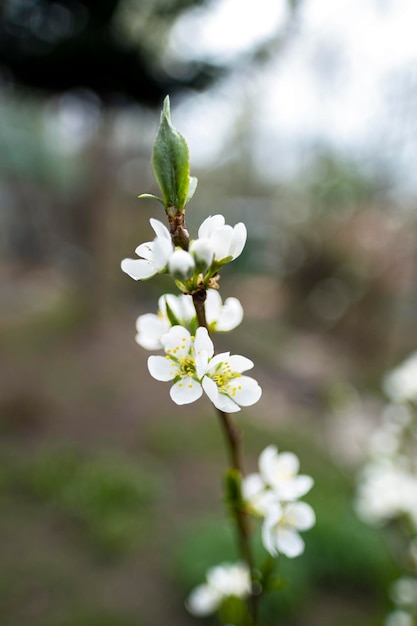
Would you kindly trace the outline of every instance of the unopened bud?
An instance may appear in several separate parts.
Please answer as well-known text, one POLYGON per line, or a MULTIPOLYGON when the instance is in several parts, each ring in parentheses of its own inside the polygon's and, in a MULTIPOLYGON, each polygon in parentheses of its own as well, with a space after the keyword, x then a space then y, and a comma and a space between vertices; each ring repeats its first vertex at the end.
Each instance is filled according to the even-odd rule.
POLYGON ((178 280, 185 280, 191 277, 195 270, 195 263, 193 258, 190 253, 184 250, 175 250, 170 257, 168 265, 169 272, 178 280))
POLYGON ((211 265, 213 261, 214 257, 214 249, 211 243, 209 238, 200 238, 195 240, 190 244, 189 251, 194 258, 197 267, 200 271, 205 272, 211 265))

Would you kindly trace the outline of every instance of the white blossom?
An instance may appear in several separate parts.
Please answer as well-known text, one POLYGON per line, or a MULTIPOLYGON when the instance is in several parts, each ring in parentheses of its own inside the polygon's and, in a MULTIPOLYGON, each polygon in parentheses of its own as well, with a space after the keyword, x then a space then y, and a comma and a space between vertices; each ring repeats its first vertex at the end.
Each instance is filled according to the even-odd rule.
POLYGON ((206 583, 198 586, 192 591, 187 600, 186 605, 189 612, 194 615, 203 617, 211 614, 219 609, 224 599, 232 596, 240 598, 244 598, 249 596, 251 592, 251 584, 250 573, 247 566, 242 563, 233 564, 229 563, 224 563, 208 570, 206 577, 206 583))
MULTIPOLYGON (((182 294, 177 296, 170 294, 165 294, 158 299, 158 314, 149 313, 139 316, 136 321, 136 327, 137 333, 135 338, 136 342, 144 348, 150 350, 157 350, 162 348, 161 339, 162 335, 168 332, 171 326, 167 311, 168 306, 178 324, 190 330, 197 325, 197 318, 191 296, 182 294)), ((243 318, 243 309, 239 299, 232 297, 226 298, 224 304, 218 291, 209 288, 205 302, 206 318, 210 331, 225 332, 232 330, 240 324, 243 318)))
POLYGON ((209 217, 204 220, 198 231, 198 238, 203 238, 209 240, 214 252, 214 257, 215 261, 220 262, 237 258, 241 253, 245 245, 247 236, 246 226, 241 221, 233 227, 225 224, 225 219, 223 215, 218 214, 209 217))
POLYGON ((404 576, 393 583, 390 590, 392 598, 396 605, 404 607, 412 607, 417 608, 417 578, 410 576, 404 576))
POLYGON ((376 459, 365 467, 362 473, 357 491, 356 506, 357 514, 365 521, 371 524, 380 524, 407 514, 417 529, 417 475, 408 467, 407 460, 399 457, 394 459, 384 458, 376 459))
POLYGON ((151 218, 150 223, 157 237, 152 241, 141 244, 136 248, 135 253, 142 258, 138 259, 125 258, 121 263, 121 269, 135 280, 140 280, 147 279, 158 273, 166 270, 169 259, 174 250, 170 234, 167 228, 158 220, 151 218))
MULTIPOLYGON (((228 352, 221 353, 213 357, 213 351, 198 353, 197 368, 197 374, 202 380, 203 389, 216 408, 222 411, 230 413, 239 411, 242 406, 250 406, 256 403, 261 396, 262 391, 256 380, 248 376, 243 376, 242 372, 252 368, 254 364, 250 359, 240 355, 232 355, 228 352)), ((207 333, 206 329, 197 329, 207 333)))
POLYGON ((389 372, 383 379, 383 387, 385 392, 389 398, 396 402, 417 401, 417 351, 409 356, 403 363, 389 372))
POLYGON ((262 391, 258 384, 252 377, 242 376, 242 372, 253 367, 253 363, 245 357, 228 353, 222 353, 214 356, 214 347, 206 329, 202 327, 198 328, 194 339, 186 328, 176 325, 161 337, 161 343, 166 353, 166 357, 158 356, 151 356, 148 360, 148 369, 153 377, 161 381, 174 381, 170 393, 171 399, 178 404, 188 404, 201 397, 203 389, 216 407, 221 410, 228 412, 239 411, 241 406, 249 406, 253 404, 260 398, 262 391))
POLYGON ((278 453, 276 446, 270 445, 259 456, 259 473, 251 474, 244 478, 242 486, 242 493, 252 511, 264 516, 273 501, 284 502, 293 501, 305 495, 313 485, 313 479, 307 475, 298 475, 299 465, 299 459, 293 452, 278 453))
POLYGON ((161 343, 166 353, 166 357, 158 356, 150 356, 148 360, 148 368, 151 375, 159 381, 173 381, 174 383, 170 390, 171 399, 178 405, 188 404, 200 398, 203 392, 201 383, 196 368, 196 352, 212 353, 212 343, 207 334, 197 332, 195 339, 186 328, 176 325, 161 337, 161 343))
POLYGON ((268 509, 262 528, 262 539, 264 547, 272 556, 277 556, 280 552, 290 558, 298 557, 304 550, 304 542, 298 531, 304 531, 310 529, 315 523, 315 515, 311 506, 303 502, 293 502, 283 505, 277 502, 268 509))
POLYGON ((414 626, 415 622, 411 614, 405 611, 401 610, 395 610, 388 614, 385 620, 385 626, 414 626))

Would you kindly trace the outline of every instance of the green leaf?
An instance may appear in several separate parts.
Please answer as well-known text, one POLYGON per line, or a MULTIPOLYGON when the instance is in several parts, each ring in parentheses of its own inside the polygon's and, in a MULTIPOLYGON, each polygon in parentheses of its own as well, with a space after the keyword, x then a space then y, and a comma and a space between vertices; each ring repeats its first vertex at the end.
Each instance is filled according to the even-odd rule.
POLYGON ((188 203, 192 198, 195 192, 197 187, 198 181, 197 177, 191 176, 190 176, 189 180, 189 184, 188 193, 186 199, 186 203, 188 203))
POLYGON ((143 193, 145 194, 141 194, 137 197, 140 199, 146 198, 147 199, 152 199, 156 200, 162 204, 164 207, 165 205, 163 199, 153 194, 143 193))
POLYGON ((169 322, 170 322, 171 326, 180 325, 181 325, 179 320, 178 319, 175 315, 168 303, 167 299, 165 298, 166 311, 169 322))
POLYGON ((159 128, 153 149, 152 164, 155 177, 160 187, 167 212, 172 214, 183 210, 189 193, 190 179, 189 152, 187 144, 184 138, 171 123, 169 96, 164 101, 159 128))

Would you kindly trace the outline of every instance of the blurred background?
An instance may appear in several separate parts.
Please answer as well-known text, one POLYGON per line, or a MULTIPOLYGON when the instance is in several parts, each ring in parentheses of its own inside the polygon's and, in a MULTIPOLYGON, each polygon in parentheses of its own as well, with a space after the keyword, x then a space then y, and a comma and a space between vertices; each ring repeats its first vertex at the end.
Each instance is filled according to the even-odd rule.
POLYGON ((158 193, 149 162, 162 102, 169 93, 174 124, 186 136, 199 186, 186 217, 192 237, 205 216, 221 212, 231 224, 244 220, 250 233, 244 254, 223 270, 220 293, 241 298, 246 316, 239 330, 217 340, 218 347, 251 357, 264 392, 261 402, 237 415, 244 434, 246 470, 254 471, 259 453, 269 442, 299 454, 302 471, 315 477, 315 486, 309 498, 319 522, 306 536, 306 555, 295 560, 281 559, 280 570, 290 584, 264 603, 265 626, 378 626, 388 608, 387 585, 396 576, 395 535, 363 526, 353 512, 356 473, 363 462, 367 437, 376 424, 382 404, 381 375, 415 349, 417 313, 416 264, 417 46, 415 35, 417 8, 413 0, 122 0, 3 0, 0 7, 0 333, 1 344, 0 407, 0 623, 5 626, 175 626, 198 623, 185 612, 183 601, 192 586, 202 582, 207 567, 237 557, 235 539, 223 509, 221 473, 226 467, 226 455, 216 419, 208 400, 181 409, 171 404, 167 387, 151 379, 146 370, 147 353, 134 343, 136 316, 156 310, 157 297, 174 287, 165 276, 138 285, 120 271, 120 261, 150 237, 149 217, 164 218, 158 204, 136 198, 142 192, 158 193))

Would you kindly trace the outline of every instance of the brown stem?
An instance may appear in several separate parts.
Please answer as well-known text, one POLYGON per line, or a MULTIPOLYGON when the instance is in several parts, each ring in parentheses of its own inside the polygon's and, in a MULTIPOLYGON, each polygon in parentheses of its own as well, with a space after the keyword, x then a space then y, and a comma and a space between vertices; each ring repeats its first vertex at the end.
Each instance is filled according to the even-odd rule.
MULTIPOLYGON (((228 450, 229 458, 231 467, 239 472, 240 476, 243 476, 243 467, 241 459, 241 436, 240 431, 233 423, 229 414, 217 409, 228 450)), ((234 512, 236 521, 238 540, 240 552, 252 575, 254 568, 254 561, 251 547, 249 539, 249 531, 247 515, 242 508, 236 507, 234 512)), ((182 248, 188 251, 189 240, 189 236, 185 226, 185 213, 173 210, 167 212, 173 244, 182 248)), ((197 317, 198 326, 208 329, 205 310, 205 302, 207 293, 205 288, 201 288, 192 293, 193 302, 197 317)), ((253 626, 256 626, 257 604, 257 596, 252 594, 251 599, 250 609, 253 626)))
MULTIPOLYGON (((230 466, 239 472, 240 476, 244 476, 241 455, 241 431, 234 425, 230 415, 219 409, 216 409, 219 417, 221 426, 223 431, 228 452, 230 466)), ((247 516, 244 510, 237 506, 233 512, 235 516, 240 552, 252 575, 254 568, 254 561, 251 547, 249 539, 250 535, 247 516)), ((206 289, 202 289, 192 294, 193 302, 197 315, 198 325, 204 327, 208 330, 205 312, 206 289)), ((257 596, 252 594, 250 607, 253 626, 256 624, 257 608, 257 596)))

